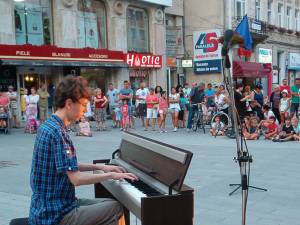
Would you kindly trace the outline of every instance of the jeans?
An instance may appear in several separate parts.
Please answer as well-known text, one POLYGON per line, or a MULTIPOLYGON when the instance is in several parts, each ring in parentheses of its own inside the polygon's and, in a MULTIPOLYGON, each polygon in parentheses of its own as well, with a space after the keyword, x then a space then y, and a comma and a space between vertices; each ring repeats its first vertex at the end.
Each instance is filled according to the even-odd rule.
POLYGON ((195 113, 197 113, 198 109, 197 105, 192 105, 190 108, 189 114, 188 117, 188 123, 187 128, 189 129, 193 128, 192 127, 193 120, 195 113))

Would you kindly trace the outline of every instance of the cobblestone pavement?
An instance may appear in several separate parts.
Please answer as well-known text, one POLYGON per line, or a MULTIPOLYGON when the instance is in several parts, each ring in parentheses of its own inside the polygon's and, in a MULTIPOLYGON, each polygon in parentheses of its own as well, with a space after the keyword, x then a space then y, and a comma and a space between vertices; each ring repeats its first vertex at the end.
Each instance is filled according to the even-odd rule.
MULTIPOLYGON (((176 133, 170 132, 163 134, 152 131, 144 131, 139 127, 131 131, 192 151, 194 154, 190 168, 186 178, 185 183, 195 188, 195 225, 230 225, 241 224, 241 193, 238 192, 232 196, 227 196, 231 189, 228 183, 238 183, 240 178, 238 165, 232 161, 236 153, 235 141, 224 137, 215 138, 203 133, 188 133, 184 130, 180 130, 176 133)), ((254 158, 251 168, 251 174, 250 185, 268 188, 267 192, 255 190, 250 190, 249 195, 247 213, 247 224, 258 225, 300 225, 300 168, 299 164, 300 156, 300 143, 296 142, 282 143, 274 143, 262 140, 248 142, 249 149, 254 158)), ((0 225, 8 225, 11 218, 24 217, 28 215, 30 196, 29 176, 33 146, 35 135, 24 134, 22 130, 14 130, 8 135, 0 134, 0 221, 0 225)), ((93 133, 94 137, 90 138, 71 136, 77 149, 78 159, 82 162, 90 162, 94 159, 110 158, 112 153, 120 144, 121 132, 115 129, 111 131, 93 133)), ((77 197, 93 197, 93 186, 84 186, 77 189, 77 197)))

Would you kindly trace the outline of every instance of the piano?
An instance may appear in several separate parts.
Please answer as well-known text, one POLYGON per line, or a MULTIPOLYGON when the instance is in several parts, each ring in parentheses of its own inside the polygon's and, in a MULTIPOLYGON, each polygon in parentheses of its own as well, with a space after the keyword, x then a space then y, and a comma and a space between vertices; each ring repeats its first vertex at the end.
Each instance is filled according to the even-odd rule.
MULTIPOLYGON (((133 173, 139 177, 138 181, 133 182, 125 180, 109 180, 94 185, 95 195, 96 198, 114 198, 120 202, 124 207, 125 221, 126 225, 130 225, 130 212, 140 220, 142 225, 192 225, 194 216, 194 190, 183 183, 193 155, 191 152, 173 146, 132 133, 124 132, 122 138, 119 148, 112 155, 112 159, 93 160, 94 164, 100 163, 118 165, 123 167, 129 172, 133 173)), ((94 171, 99 173, 103 171, 94 171)))

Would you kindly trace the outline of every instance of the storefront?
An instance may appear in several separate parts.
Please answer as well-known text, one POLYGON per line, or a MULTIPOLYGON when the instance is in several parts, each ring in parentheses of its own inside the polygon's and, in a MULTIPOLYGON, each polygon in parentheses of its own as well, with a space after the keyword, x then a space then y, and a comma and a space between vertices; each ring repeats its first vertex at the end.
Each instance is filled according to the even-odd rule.
POLYGON ((300 78, 300 53, 289 53, 288 71, 289 84, 292 85, 294 84, 294 80, 297 78, 300 78))
POLYGON ((141 82, 144 82, 148 87, 153 85, 151 79, 151 75, 154 70, 162 68, 162 55, 142 54, 132 53, 128 53, 126 56, 126 61, 129 67, 129 76, 130 78, 131 86, 134 91, 138 89, 141 82))
POLYGON ((48 88, 55 86, 65 75, 80 75, 86 77, 90 84, 91 88, 99 87, 105 89, 113 74, 120 69, 128 67, 124 59, 124 53, 120 51, 101 50, 88 48, 81 49, 67 48, 60 48, 53 46, 14 45, 0 45, 0 85, 1 91, 7 91, 8 85, 13 85, 20 95, 21 88, 29 88, 34 87, 38 89, 42 84, 46 84, 48 88))

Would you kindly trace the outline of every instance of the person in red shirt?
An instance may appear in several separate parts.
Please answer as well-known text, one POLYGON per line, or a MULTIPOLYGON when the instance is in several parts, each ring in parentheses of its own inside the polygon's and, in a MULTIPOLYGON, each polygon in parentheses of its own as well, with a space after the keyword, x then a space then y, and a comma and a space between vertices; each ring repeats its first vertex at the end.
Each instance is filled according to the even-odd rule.
POLYGON ((157 96, 154 91, 154 88, 150 88, 150 92, 149 93, 146 97, 147 111, 147 118, 146 123, 145 130, 148 130, 150 119, 152 119, 152 128, 153 132, 155 130, 155 126, 157 117, 157 113, 159 101, 157 96))
POLYGON ((276 137, 278 133, 278 125, 276 123, 276 118, 273 116, 272 115, 269 119, 269 124, 268 122, 266 126, 267 130, 268 131, 266 131, 264 136, 266 137, 264 138, 269 140, 276 137))
POLYGON ((95 95, 94 100, 95 110, 94 115, 95 113, 95 118, 97 126, 97 131, 104 130, 106 129, 105 122, 105 111, 106 105, 108 101, 106 97, 100 88, 97 88, 95 91, 95 95))
POLYGON ((282 90, 287 90, 288 92, 288 97, 291 97, 291 89, 289 85, 288 86, 288 82, 287 79, 283 79, 282 81, 282 85, 280 85, 280 92, 284 91, 282 90))
POLYGON ((2 92, 0 92, 0 107, 7 108, 8 108, 9 104, 10 104, 10 100, 8 96, 4 93, 2 92))

